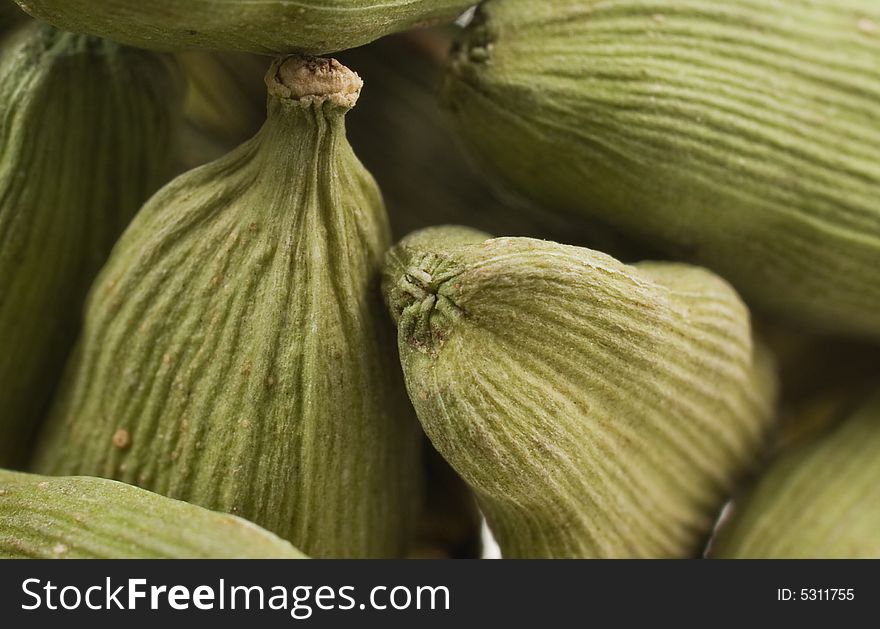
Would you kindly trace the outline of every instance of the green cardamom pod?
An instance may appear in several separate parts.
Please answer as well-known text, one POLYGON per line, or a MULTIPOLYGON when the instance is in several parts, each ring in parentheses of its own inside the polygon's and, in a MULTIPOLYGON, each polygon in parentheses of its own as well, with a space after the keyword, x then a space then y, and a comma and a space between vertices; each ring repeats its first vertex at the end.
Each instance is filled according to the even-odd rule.
POLYGON ((31 21, 5 38, 0 56, 0 348, 0 465, 12 466, 24 462, 35 425, 45 411, 78 330, 83 302, 89 287, 116 240, 143 202, 169 178, 173 164, 173 132, 178 118, 182 87, 178 70, 169 58, 90 37, 68 34, 31 21))
POLYGON ((491 238, 469 228, 430 228, 409 236, 388 253, 382 287, 398 329, 398 344, 408 391, 423 427, 437 449, 473 488, 505 557, 682 557, 700 554, 717 515, 739 475, 748 469, 761 448, 772 417, 775 381, 768 359, 753 343, 747 309, 726 282, 704 269, 669 263, 643 263, 629 267, 600 252, 527 238, 491 238))
POLYGON ((677 0, 487 0, 454 55, 446 86, 447 101, 464 139, 482 163, 509 186, 556 211, 602 220, 675 256, 710 267, 730 281, 751 304, 773 314, 829 332, 880 337, 880 175, 878 105, 880 98, 880 5, 874 0, 692 0, 684 3, 677 0))
POLYGON ((733 514, 722 526, 712 546, 711 556, 721 558, 880 558, 880 403, 880 396, 875 395, 829 434, 816 437, 811 442, 794 445, 770 466, 747 495, 735 501, 733 514))
POLYGON ((241 518, 214 512, 115 481, 88 477, 45 477, 0 470, 0 558, 84 559, 239 558, 306 558, 287 542, 241 518))
POLYGON ((268 71, 268 120, 256 136, 224 158, 177 178, 149 201, 123 236, 91 292, 84 330, 39 445, 34 468, 44 474, 106 476, 209 508, 239 515, 284 537, 312 557, 400 556, 410 544, 420 499, 420 435, 393 353, 393 332, 383 308, 379 286, 381 264, 391 238, 380 192, 346 141, 344 117, 361 93, 361 78, 334 60, 293 57, 276 61, 268 71))
POLYGON ((305 53, 326 54, 359 46, 391 33, 443 20, 452 21, 473 4, 473 0, 298 0, 274 0, 267 2, 235 0, 103 0, 98 7, 93 0, 16 0, 23 9, 33 16, 69 31, 90 33, 131 45, 162 50, 188 48, 246 51, 267 54, 305 53))

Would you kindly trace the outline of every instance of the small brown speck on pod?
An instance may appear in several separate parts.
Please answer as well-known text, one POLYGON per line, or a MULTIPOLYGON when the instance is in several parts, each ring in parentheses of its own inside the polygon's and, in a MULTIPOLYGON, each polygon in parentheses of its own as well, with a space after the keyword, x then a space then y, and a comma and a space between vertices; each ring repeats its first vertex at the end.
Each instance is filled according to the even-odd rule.
POLYGON ((131 442, 130 435, 128 431, 124 429, 119 429, 112 435, 112 442, 113 446, 119 449, 124 449, 128 447, 131 442))

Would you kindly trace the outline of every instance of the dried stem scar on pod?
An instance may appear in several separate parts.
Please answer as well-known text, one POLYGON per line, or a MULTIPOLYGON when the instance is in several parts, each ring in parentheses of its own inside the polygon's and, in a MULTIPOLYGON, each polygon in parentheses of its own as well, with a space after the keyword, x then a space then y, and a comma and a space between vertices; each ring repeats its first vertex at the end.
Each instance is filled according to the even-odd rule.
POLYGON ((358 75, 333 60, 293 57, 275 61, 268 74, 268 120, 255 137, 224 158, 175 179, 146 205, 121 240, 90 294, 85 328, 40 443, 35 465, 38 471, 60 475, 81 474, 114 478, 209 508, 240 515, 284 537, 312 557, 396 556, 404 553, 412 535, 419 502, 419 431, 394 357, 393 331, 383 307, 379 287, 380 266, 389 244, 389 227, 379 191, 346 142, 344 116, 357 100, 362 83, 358 75))
POLYGON ((0 52, 0 466, 24 464, 35 427, 44 413, 76 337, 86 293, 115 242, 143 202, 170 178, 174 145, 172 139, 182 97, 182 82, 176 66, 166 56, 125 47, 92 37, 63 33, 31 21, 4 37, 0 52))
POLYGON ((0 470, 0 558, 143 559, 178 558, 306 558, 284 540, 238 517, 214 512, 111 480, 83 477, 45 477, 0 470))
POLYGON ((726 282, 706 270, 678 264, 644 263, 631 267, 591 250, 524 238, 492 238, 466 228, 430 228, 407 237, 388 253, 382 287, 398 328, 398 344, 408 390, 424 429, 438 450, 473 488, 506 557, 682 557, 698 555, 733 484, 760 451, 771 416, 776 381, 771 367, 754 347, 746 308, 726 282))
POLYGON ((162 49, 201 48, 275 54, 293 53, 326 54, 362 45, 388 34, 439 21, 451 21, 473 4, 473 0, 273 0, 269 2, 238 0, 103 0, 97 4, 92 0, 16 0, 22 8, 33 16, 69 31, 95 34, 140 47, 162 49))
POLYGON ((734 502, 734 514, 722 527, 713 545, 712 556, 722 558, 880 558, 880 402, 880 396, 875 395, 829 433, 814 437, 810 442, 800 443, 787 450, 765 471, 751 491, 734 502))
POLYGON ((488 0, 455 54, 447 84, 447 100, 462 136, 477 157, 505 183, 554 211, 602 220, 677 257, 706 265, 727 278, 755 307, 823 331, 880 338, 880 115, 880 4, 874 0, 688 0, 541 0, 488 0))

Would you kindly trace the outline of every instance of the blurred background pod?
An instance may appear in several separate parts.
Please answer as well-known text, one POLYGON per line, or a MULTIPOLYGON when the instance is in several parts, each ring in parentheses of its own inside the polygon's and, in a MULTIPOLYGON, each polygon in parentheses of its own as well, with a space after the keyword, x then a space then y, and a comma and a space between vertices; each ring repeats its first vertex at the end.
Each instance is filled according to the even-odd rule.
POLYGON ((705 264, 732 282, 754 308, 825 332, 880 338, 880 161, 880 116, 876 105, 880 96, 880 7, 872 0, 734 0, 722 3, 708 0, 643 2, 634 0, 487 0, 454 53, 446 84, 446 99, 460 133, 484 167, 511 188, 554 211, 603 221, 678 258, 705 264))
POLYGON ((872 393, 880 379, 880 345, 814 334, 762 317, 757 317, 753 322, 756 330, 776 359, 780 383, 780 394, 777 447, 783 448, 831 429, 848 416, 872 393))
POLYGON ((111 480, 83 477, 47 477, 0 470, 0 558, 83 559, 134 559, 243 558, 300 559, 306 557, 284 540, 238 517, 214 512, 111 480))
POLYGON ((388 34, 443 21, 451 22, 473 4, 473 0, 274 0, 270 2, 251 2, 220 0, 102 0, 98 5, 92 0, 16 0, 29 14, 66 30, 102 36, 127 44, 163 50, 204 49, 250 52, 270 55, 300 53, 316 55, 333 53, 365 44, 388 34))
POLYGON ((506 235, 586 237, 583 230, 577 233, 569 220, 538 211, 526 201, 511 194, 502 196, 493 189, 456 140, 439 98, 444 66, 457 28, 433 29, 385 38, 369 45, 342 53, 339 57, 364 78, 366 86, 362 101, 352 114, 348 128, 349 138, 358 154, 377 179, 388 207, 393 234, 399 238, 419 229, 440 224, 461 224, 506 235))
POLYGON ((246 53, 190 51, 175 54, 187 79, 187 91, 184 103, 185 137, 182 168, 188 170, 217 159, 255 135, 266 119, 266 99, 264 77, 270 61, 262 56, 246 53))
POLYGON ((422 486, 421 438, 394 354, 393 330, 383 308, 379 286, 381 263, 390 242, 387 216, 374 180, 357 159, 345 137, 345 116, 358 99, 362 83, 357 75, 334 60, 292 57, 276 60, 266 75, 269 117, 256 136, 223 158, 176 178, 146 204, 118 244, 91 292, 84 330, 43 433, 34 463, 37 470, 56 475, 86 474, 122 480, 168 496, 244 517, 287 539, 312 557, 402 557, 412 542, 422 486))
POLYGON ((417 559, 480 559, 482 552, 482 519, 473 492, 426 439, 423 458, 425 467, 425 500, 419 520, 415 545, 407 557, 417 559))
POLYGON ((443 224, 464 225, 502 235, 535 237, 600 249, 623 259, 641 259, 650 248, 623 235, 617 230, 601 223, 547 212, 541 204, 487 179, 455 134, 441 103, 440 93, 450 48, 461 29, 455 26, 413 32, 386 38, 363 47, 342 53, 341 57, 364 77, 368 86, 361 105, 352 115, 348 130, 351 142, 365 163, 375 175, 388 205, 393 233, 398 238, 420 229, 443 224))
POLYGON ((776 379, 769 356, 752 339, 747 310, 733 290, 720 278, 700 268, 677 264, 649 263, 627 266, 600 252, 527 238, 496 238, 463 227, 426 228, 407 237, 387 254, 382 290, 398 328, 398 347, 410 397, 430 441, 474 491, 505 557, 692 557, 704 547, 716 515, 742 474, 750 470, 764 449, 774 413, 776 379))
POLYGON ((880 397, 875 394, 849 414, 847 418, 827 432, 799 442, 787 449, 761 474, 753 487, 735 500, 732 514, 721 527, 712 545, 711 556, 719 558, 880 558, 880 410, 880 397))
POLYGON ((91 37, 63 33, 31 21, 4 38, 0 64, 0 348, 0 464, 8 466, 24 463, 30 438, 51 397, 67 354, 77 335, 85 294, 116 240, 138 208, 171 174, 174 158, 174 130, 179 118, 183 83, 172 59, 91 37))
POLYGON ((13 0, 0 0, 0 38, 14 27, 25 21, 28 17, 18 6, 13 0))

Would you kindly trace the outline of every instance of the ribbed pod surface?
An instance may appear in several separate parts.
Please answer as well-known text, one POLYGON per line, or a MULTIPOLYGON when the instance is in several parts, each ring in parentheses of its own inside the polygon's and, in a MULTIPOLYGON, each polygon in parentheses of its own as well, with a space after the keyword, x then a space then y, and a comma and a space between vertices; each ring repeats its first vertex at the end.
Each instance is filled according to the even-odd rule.
POLYGON ((345 138, 344 115, 353 106, 361 86, 356 75, 332 60, 292 59, 274 64, 266 78, 270 89, 268 120, 258 135, 225 158, 178 178, 148 202, 115 250, 91 293, 85 330, 42 439, 35 467, 45 473, 94 475, 114 478, 210 508, 240 515, 283 536, 312 556, 395 556, 405 551, 416 514, 420 481, 418 430, 393 358, 393 339, 378 289, 380 264, 389 240, 387 219, 375 181, 357 160, 345 138))
POLYGON ((472 4, 472 0, 274 0, 270 1, 226 0, 103 0, 97 6, 93 0, 17 0, 23 9, 32 15, 66 30, 98 35, 140 47, 162 49, 201 48, 275 54, 293 53, 326 54, 362 45, 385 35, 439 20, 452 20, 472 4))
POLYGON ((752 343, 747 312, 734 291, 722 280, 702 269, 674 264, 624 265, 599 252, 524 238, 490 238, 465 228, 432 228, 411 235, 389 252, 382 285, 398 327, 398 343, 409 393, 424 428, 438 450, 473 488, 506 557, 676 557, 696 555, 735 479, 752 463, 772 418, 773 378, 752 343))
POLYGON ((605 220, 675 255, 710 266, 734 284, 746 298, 762 308, 817 328, 854 335, 880 336, 880 215, 876 201, 880 192, 880 112, 880 7, 871 0, 736 0, 725 2, 706 0, 488 0, 455 57, 447 87, 449 105, 475 153, 509 185, 553 209, 605 220))
POLYGON ((67 34, 33 23, 17 30, 5 40, 0 61, 0 349, 0 464, 22 463, 34 426, 45 411, 78 328, 86 292, 116 240, 142 203, 165 182, 173 167, 173 131, 181 96, 180 78, 174 65, 165 57, 89 37, 67 34))
POLYGON ((111 480, 83 477, 58 478, 0 471, 0 558, 141 559, 180 558, 305 558, 302 554, 285 541, 238 517, 217 513, 111 480))
POLYGON ((719 558, 822 558, 853 559, 880 558, 880 411, 880 397, 875 395, 850 414, 846 420, 829 432, 786 450, 760 477, 755 487, 735 501, 734 514, 722 529, 714 543, 712 555, 719 558))

